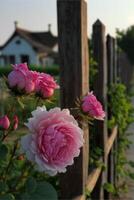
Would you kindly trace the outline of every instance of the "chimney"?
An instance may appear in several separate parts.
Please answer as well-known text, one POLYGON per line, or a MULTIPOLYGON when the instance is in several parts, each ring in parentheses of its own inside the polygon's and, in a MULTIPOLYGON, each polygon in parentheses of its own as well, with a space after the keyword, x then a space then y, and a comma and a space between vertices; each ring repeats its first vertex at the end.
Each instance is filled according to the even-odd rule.
POLYGON ((18 21, 15 21, 14 24, 16 30, 18 27, 18 21))
POLYGON ((48 24, 48 31, 51 32, 51 24, 48 24))

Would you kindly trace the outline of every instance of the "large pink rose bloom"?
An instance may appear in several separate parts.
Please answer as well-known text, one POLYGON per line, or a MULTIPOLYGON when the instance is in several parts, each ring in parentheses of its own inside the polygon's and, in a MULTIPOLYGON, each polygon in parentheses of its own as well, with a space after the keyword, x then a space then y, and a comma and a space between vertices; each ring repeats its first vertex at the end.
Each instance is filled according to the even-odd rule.
POLYGON ((54 90, 58 88, 59 88, 59 87, 52 76, 48 74, 44 73, 40 73, 37 80, 36 85, 36 92, 42 96, 43 98, 47 98, 51 97, 54 93, 54 90))
POLYGON ((8 81, 10 88, 18 88, 16 89, 22 90, 27 93, 33 92, 35 89, 35 83, 37 79, 38 75, 36 72, 33 72, 29 70, 27 64, 25 63, 23 64, 19 64, 13 65, 13 70, 8 76, 8 81))
POLYGON ((82 106, 81 104, 83 112, 90 114, 88 115, 99 120, 104 120, 105 114, 105 113, 100 102, 99 102, 95 96, 94 94, 93 96, 93 92, 90 92, 89 94, 82 99, 82 106))
POLYGON ((46 107, 39 107, 34 111, 32 113, 32 118, 29 119, 26 125, 29 129, 30 133, 28 135, 21 137, 21 142, 22 148, 26 154, 27 158, 31 161, 35 162, 39 171, 43 171, 47 173, 52 176, 57 174, 59 172, 66 172, 66 168, 68 165, 72 165, 74 161, 73 162, 74 157, 79 156, 80 152, 80 147, 82 147, 84 142, 83 137, 83 132, 78 126, 77 122, 74 118, 70 113, 68 109, 64 109, 56 108, 49 110, 51 111, 46 111, 46 107))

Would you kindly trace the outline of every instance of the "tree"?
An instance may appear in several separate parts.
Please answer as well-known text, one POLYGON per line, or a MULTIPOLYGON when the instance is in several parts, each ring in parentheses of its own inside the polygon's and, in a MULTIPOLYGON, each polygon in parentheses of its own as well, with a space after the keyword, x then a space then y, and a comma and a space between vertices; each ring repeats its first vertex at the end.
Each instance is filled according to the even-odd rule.
POLYGON ((121 30, 117 29, 117 42, 120 48, 124 51, 125 51, 131 63, 134 64, 134 25, 132 26, 130 26, 125 32, 124 30, 120 31, 121 30))

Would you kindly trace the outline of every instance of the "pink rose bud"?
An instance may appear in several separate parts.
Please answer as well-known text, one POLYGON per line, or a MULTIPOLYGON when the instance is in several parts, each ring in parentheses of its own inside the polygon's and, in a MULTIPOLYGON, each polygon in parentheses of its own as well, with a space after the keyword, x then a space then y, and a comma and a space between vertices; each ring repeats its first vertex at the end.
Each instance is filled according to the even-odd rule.
POLYGON ((89 94, 82 99, 82 103, 81 108, 82 106, 82 111, 86 113, 93 118, 95 118, 99 120, 104 120, 105 114, 105 113, 100 102, 99 102, 95 96, 94 94, 93 96, 93 92, 90 92, 89 94))
POLYGON ((36 90, 37 94, 40 94, 43 98, 47 98, 51 97, 54 93, 54 90, 60 87, 56 84, 56 83, 52 76, 49 75, 44 73, 40 73, 37 80, 36 85, 36 90))
POLYGON ((6 116, 0 117, 0 127, 3 129, 7 130, 9 128, 10 124, 9 117, 8 119, 7 115, 4 115, 6 116))
POLYGON ((80 149, 83 145, 84 141, 83 136, 83 131, 78 127, 78 123, 70 113, 68 109, 64 109, 56 108, 46 111, 45 105, 44 107, 39 107, 34 111, 32 113, 32 118, 28 119, 28 123, 24 124, 28 127, 30 133, 26 135, 21 138, 21 145, 28 159, 29 160, 36 163, 36 166, 39 171, 43 171, 52 176, 57 174, 59 172, 66 172, 66 168, 68 165, 72 165, 74 161, 74 157, 78 157, 80 153, 80 149))
POLYGON ((13 71, 9 73, 8 78, 9 87, 11 88, 15 88, 24 92, 27 93, 33 92, 35 89, 35 83, 38 76, 38 74, 33 72, 29 70, 27 64, 25 63, 23 64, 19 64, 13 65, 13 71))
POLYGON ((16 114, 13 118, 13 130, 16 130, 18 127, 19 119, 18 121, 18 116, 16 114))

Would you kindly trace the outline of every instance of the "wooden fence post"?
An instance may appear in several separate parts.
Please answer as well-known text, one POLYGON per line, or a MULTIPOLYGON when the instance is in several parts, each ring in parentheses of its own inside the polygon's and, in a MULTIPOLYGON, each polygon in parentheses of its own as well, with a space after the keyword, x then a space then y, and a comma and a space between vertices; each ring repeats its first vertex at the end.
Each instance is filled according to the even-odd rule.
MULTIPOLYGON (((118 76, 117 71, 117 43, 115 38, 113 38, 113 43, 114 57, 113 55, 114 67, 113 65, 114 69, 113 75, 114 79, 114 83, 120 82, 118 80, 117 74, 118 76)), ((115 141, 113 146, 114 150, 115 153, 113 162, 114 164, 114 184, 117 185, 117 177, 116 168, 117 158, 116 154, 118 149, 118 135, 115 141)))
MULTIPOLYGON (((98 20, 94 23, 93 28, 93 52, 94 58, 98 65, 98 73, 97 73, 94 85, 94 92, 97 97, 102 103, 104 107, 104 109, 107 113, 107 75, 106 56, 106 52, 105 33, 105 27, 100 20, 98 20)), ((96 130, 97 136, 96 141, 96 145, 101 148, 104 152, 104 162, 106 165, 106 159, 105 154, 106 150, 107 132, 107 119, 103 120, 105 121, 97 121, 96 124, 96 130)), ((95 187, 92 196, 93 194, 93 199, 104 199, 104 194, 103 189, 102 187, 104 182, 107 182, 106 178, 107 180, 106 172, 102 172, 102 173, 95 187)))
POLYGON ((117 47, 116 40, 117 39, 113 38, 113 70, 114 68, 113 73, 114 83, 118 82, 117 81, 117 77, 118 79, 117 74, 117 47))
POLYGON ((113 54, 114 54, 113 39, 108 33, 107 38, 107 62, 108 76, 108 86, 110 86, 113 82, 114 79, 113 74, 114 76, 113 72, 114 68, 113 70, 114 66, 113 68, 114 64, 114 58, 113 60, 114 56, 113 54))
MULTIPOLYGON (((60 65, 60 73, 61 107, 64 108, 74 108, 75 104, 76 98, 79 98, 87 93, 89 89, 89 58, 88 51, 87 28, 87 3, 83 0, 77 0, 73 1, 65 0, 57 0, 58 16, 58 31, 59 43, 60 65)), ((75 159, 74 165, 69 166, 66 173, 60 175, 60 192, 61 190, 60 197, 62 199, 71 199, 76 196, 84 194, 86 181, 88 174, 89 143, 88 132, 88 124, 83 127, 84 133, 85 143, 83 148, 81 149, 81 153, 79 157, 75 159)))
MULTIPOLYGON (((109 35, 107 35, 107 61, 108 77, 108 87, 109 89, 114 80, 114 53, 115 53, 114 48, 113 38, 109 35)), ((115 171, 114 162, 114 155, 115 157, 114 151, 114 147, 112 147, 110 152, 108 156, 108 183, 114 184, 114 169, 115 171)), ((108 119, 111 119, 111 109, 108 108, 108 119)), ((110 193, 107 193, 107 199, 111 199, 112 198, 110 193)), ((108 96, 108 103, 109 101, 109 94, 108 96)), ((109 131, 110 133, 110 130, 109 131)))

